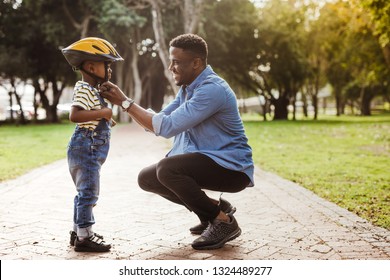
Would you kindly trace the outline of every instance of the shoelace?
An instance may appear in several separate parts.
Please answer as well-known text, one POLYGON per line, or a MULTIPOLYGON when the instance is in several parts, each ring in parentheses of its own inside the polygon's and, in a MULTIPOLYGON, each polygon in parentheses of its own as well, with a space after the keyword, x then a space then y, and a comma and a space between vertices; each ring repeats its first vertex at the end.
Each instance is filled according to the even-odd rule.
POLYGON ((219 232, 222 225, 223 224, 219 222, 215 222, 213 223, 209 223, 208 227, 206 229, 202 235, 202 236, 207 238, 209 237, 213 238, 219 236, 219 232))

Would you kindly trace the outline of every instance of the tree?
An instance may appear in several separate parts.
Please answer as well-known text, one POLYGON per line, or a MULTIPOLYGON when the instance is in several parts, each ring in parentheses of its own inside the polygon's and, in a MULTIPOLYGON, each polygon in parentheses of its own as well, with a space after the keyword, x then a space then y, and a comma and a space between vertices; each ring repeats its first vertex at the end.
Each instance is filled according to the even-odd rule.
MULTIPOLYGON (((254 72, 258 74, 258 77, 261 77, 262 83, 267 85, 267 97, 275 108, 274 117, 275 120, 284 119, 288 119, 288 106, 290 102, 295 105, 296 96, 303 84, 307 74, 307 61, 303 49, 303 41, 305 29, 305 11, 300 7, 297 8, 293 0, 288 2, 277 0, 273 0, 268 2, 261 12, 261 21, 259 26, 260 49, 258 54, 260 65, 254 72)), ((295 109, 293 117, 295 120, 295 109)))
POLYGON ((325 50, 329 34, 324 29, 325 22, 323 18, 318 19, 317 14, 320 8, 314 1, 313 3, 309 4, 307 8, 308 28, 307 32, 303 35, 304 39, 303 47, 307 61, 307 74, 306 79, 302 88, 302 92, 303 110, 306 117, 308 116, 308 112, 307 108, 308 104, 309 99, 314 109, 314 114, 313 119, 317 120, 318 114, 318 96, 320 89, 326 85, 327 81, 325 75, 325 67, 327 63, 325 50))
POLYGON ((366 10, 362 11, 364 12, 368 10, 370 16, 371 22, 371 27, 374 33, 377 37, 380 45, 382 49, 385 60, 390 69, 390 1, 386 0, 355 0, 366 10))
MULTIPOLYGON (((223 76, 228 80, 230 84, 238 88, 243 92, 250 92, 252 96, 259 94, 257 85, 250 75, 250 69, 257 66, 258 62, 257 56, 259 40, 256 36, 256 29, 258 25, 258 21, 257 10, 252 2, 239 0, 226 0, 224 1, 217 1, 206 7, 205 14, 206 21, 201 31, 208 44, 209 50, 209 63, 223 76)), ((242 97, 247 97, 249 94, 240 93, 242 97)))
POLYGON ((3 2, 3 0, 0 4, 0 76, 4 84, 6 83, 11 85, 10 89, 4 86, 6 85, 2 85, 8 92, 11 117, 11 121, 14 122, 13 105, 13 97, 15 97, 20 109, 20 123, 24 124, 26 122, 20 96, 16 91, 16 86, 15 84, 19 76, 26 76, 26 68, 20 69, 20 67, 25 59, 25 53, 27 48, 22 45, 17 43, 14 37, 9 35, 14 33, 18 34, 21 30, 20 26, 13 24, 15 19, 24 21, 27 15, 18 11, 20 7, 16 1, 3 2))
POLYGON ((365 18, 363 11, 350 3, 340 2, 325 5, 321 12, 320 20, 323 32, 328 35, 324 43, 327 63, 327 78, 333 87, 334 93, 336 99, 337 115, 343 114, 345 105, 349 102, 351 105, 357 102, 361 115, 370 115, 370 103, 374 97, 387 91, 386 86, 388 78, 385 78, 388 72, 380 46, 365 18))
POLYGON ((19 38, 19 42, 24 45, 29 46, 26 53, 26 66, 29 72, 29 76, 33 81, 36 93, 39 98, 42 105, 46 112, 47 121, 52 122, 58 122, 57 108, 62 92, 66 85, 74 82, 76 75, 70 71, 69 66, 64 59, 60 50, 62 43, 66 41, 72 41, 68 38, 74 38, 69 25, 62 15, 62 10, 58 8, 57 2, 53 0, 47 1, 39 0, 41 1, 24 0, 20 6, 27 11, 29 24, 23 27, 24 33, 26 34, 23 38, 19 38))

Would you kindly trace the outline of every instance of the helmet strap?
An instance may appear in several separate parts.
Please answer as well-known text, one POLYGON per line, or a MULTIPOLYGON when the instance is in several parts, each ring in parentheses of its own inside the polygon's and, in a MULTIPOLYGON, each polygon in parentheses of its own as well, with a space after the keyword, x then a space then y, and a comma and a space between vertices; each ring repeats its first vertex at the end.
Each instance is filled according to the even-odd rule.
POLYGON ((108 65, 105 61, 105 76, 106 77, 102 78, 87 70, 83 68, 83 64, 78 68, 87 74, 95 80, 95 84, 92 86, 99 86, 102 82, 106 81, 106 78, 108 81, 108 72, 107 65, 108 65))
POLYGON ((108 82, 109 78, 108 73, 108 67, 109 63, 108 61, 104 61, 105 67, 105 73, 104 82, 108 82))

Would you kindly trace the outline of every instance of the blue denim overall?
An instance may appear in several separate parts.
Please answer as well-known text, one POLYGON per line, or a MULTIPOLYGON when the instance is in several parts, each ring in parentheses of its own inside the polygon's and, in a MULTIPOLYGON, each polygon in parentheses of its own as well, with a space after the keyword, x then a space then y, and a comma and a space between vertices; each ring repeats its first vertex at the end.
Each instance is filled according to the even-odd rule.
MULTIPOLYGON (((74 199, 74 228, 78 236, 89 237, 92 233, 92 226, 95 222, 93 212, 93 208, 96 204, 99 196, 100 184, 100 170, 108 155, 110 140, 110 122, 102 118, 95 129, 93 130, 76 126, 75 131, 69 143, 67 153, 69 170, 78 193, 74 199)), ((103 106, 107 106, 107 103, 98 95, 100 101, 103 106)))

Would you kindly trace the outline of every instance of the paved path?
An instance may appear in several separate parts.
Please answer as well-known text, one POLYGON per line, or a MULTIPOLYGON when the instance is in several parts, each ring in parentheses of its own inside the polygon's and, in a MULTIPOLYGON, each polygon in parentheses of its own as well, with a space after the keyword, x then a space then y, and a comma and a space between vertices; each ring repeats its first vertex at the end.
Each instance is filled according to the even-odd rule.
MULTIPOLYGON (((153 163, 162 158, 169 148, 171 142, 145 132, 136 125, 124 125, 114 128, 110 153, 101 175, 102 188, 98 205, 95 210, 96 224, 94 229, 114 245, 110 253, 77 253, 68 245, 69 239, 68 233, 72 226, 72 205, 75 192, 67 167, 66 161, 62 160, 35 170, 14 180, 0 183, 0 260, 75 259, 87 259, 184 260, 220 260, 227 259, 264 260, 375 259, 390 260, 390 232, 372 225, 366 221, 332 203, 325 201, 300 186, 257 168, 255 177, 256 185, 237 194, 224 194, 224 197, 234 204, 238 209, 235 215, 243 232, 241 236, 218 250, 202 251, 193 250, 190 244, 196 237, 189 233, 188 228, 198 222, 194 214, 155 195, 143 192, 137 185, 137 175, 141 168, 153 163)), ((217 199, 219 193, 209 193, 217 199)))

